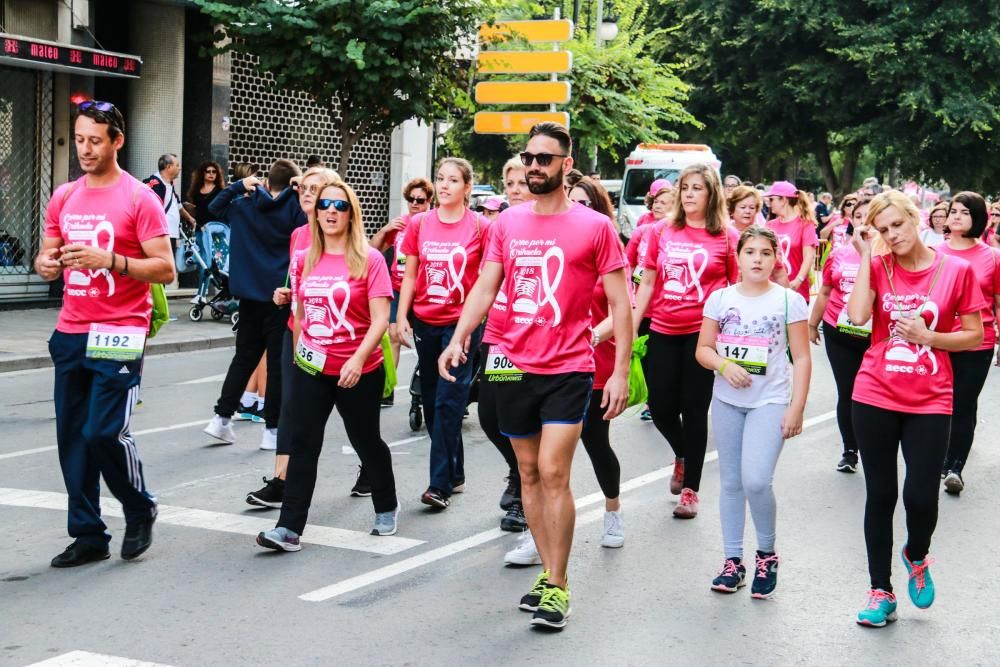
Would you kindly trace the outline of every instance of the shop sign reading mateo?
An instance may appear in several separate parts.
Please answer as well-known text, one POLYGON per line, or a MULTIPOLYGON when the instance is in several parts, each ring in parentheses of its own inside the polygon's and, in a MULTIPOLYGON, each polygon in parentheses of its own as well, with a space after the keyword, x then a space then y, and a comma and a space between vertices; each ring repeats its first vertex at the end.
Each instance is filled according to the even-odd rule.
POLYGON ((74 45, 50 42, 22 36, 0 33, 0 64, 4 63, 60 71, 132 78, 140 78, 142 62, 140 56, 91 49, 74 45))

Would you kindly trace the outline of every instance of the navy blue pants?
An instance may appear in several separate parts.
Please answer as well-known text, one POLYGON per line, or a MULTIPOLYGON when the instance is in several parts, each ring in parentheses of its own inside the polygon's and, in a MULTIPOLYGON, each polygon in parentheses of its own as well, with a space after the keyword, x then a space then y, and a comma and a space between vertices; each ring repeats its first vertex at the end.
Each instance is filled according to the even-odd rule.
POLYGON ((130 429, 130 421, 138 395, 141 376, 141 360, 126 362, 85 358, 87 334, 69 334, 55 331, 49 341, 49 349, 55 371, 54 394, 59 459, 68 495, 68 534, 81 542, 102 547, 111 540, 100 514, 100 479, 102 475, 109 490, 122 504, 126 523, 141 523, 156 516, 156 499, 146 490, 141 462, 130 429))
POLYGON ((433 326, 414 318, 413 327, 420 371, 421 395, 428 432, 431 438, 430 463, 430 486, 450 495, 454 486, 465 481, 462 430, 462 422, 469 395, 470 387, 476 371, 473 358, 482 338, 482 327, 477 328, 472 335, 467 361, 450 372, 457 379, 453 383, 441 379, 438 372, 438 358, 450 343, 456 326, 433 326))

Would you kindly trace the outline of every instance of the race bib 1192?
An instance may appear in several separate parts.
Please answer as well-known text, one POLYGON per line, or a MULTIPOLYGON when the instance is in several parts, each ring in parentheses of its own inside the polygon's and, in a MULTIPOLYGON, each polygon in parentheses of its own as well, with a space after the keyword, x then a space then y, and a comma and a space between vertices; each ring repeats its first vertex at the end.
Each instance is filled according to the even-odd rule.
POLYGON ((100 324, 92 324, 89 330, 85 356, 94 359, 104 359, 118 361, 134 361, 142 356, 144 349, 147 330, 141 327, 119 326, 100 324))

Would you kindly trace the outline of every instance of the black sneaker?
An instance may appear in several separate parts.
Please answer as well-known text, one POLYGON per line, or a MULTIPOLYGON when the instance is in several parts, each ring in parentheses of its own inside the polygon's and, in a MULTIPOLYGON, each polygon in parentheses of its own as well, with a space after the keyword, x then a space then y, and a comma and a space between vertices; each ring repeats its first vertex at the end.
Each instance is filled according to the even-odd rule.
POLYGON ((530 625, 559 630, 565 627, 571 612, 570 603, 570 594, 568 590, 547 583, 538 606, 534 613, 530 625))
POLYGON ((447 494, 433 487, 429 487, 421 496, 421 502, 436 509, 446 509, 450 504, 450 500, 447 494))
POLYGON ((737 592, 739 588, 746 585, 746 569, 739 558, 727 558, 724 563, 723 567, 718 576, 712 581, 711 588, 713 590, 726 593, 733 593, 737 592))
POLYGON ((777 580, 777 572, 779 559, 776 553, 766 553, 758 550, 756 553, 755 574, 751 588, 751 597, 758 599, 766 599, 772 597, 775 591, 777 580))
POLYGON ((505 511, 510 510, 514 503, 520 500, 520 482, 518 478, 514 476, 509 476, 505 478, 507 485, 501 497, 499 504, 500 508, 505 511))
POLYGON ((359 466, 359 469, 356 481, 349 494, 353 497, 370 497, 372 494, 372 488, 364 469, 363 466, 359 466))
POLYGON ((521 598, 518 607, 520 610, 533 612, 537 611, 543 594, 548 583, 549 573, 546 569, 538 575, 530 591, 521 598))
POLYGON ((395 395, 391 394, 387 397, 381 399, 380 404, 381 408, 390 408, 394 406, 394 396, 395 395))
POLYGON ((258 490, 247 494, 246 501, 249 505, 271 508, 280 509, 282 505, 284 485, 284 480, 278 478, 274 478, 270 480, 264 477, 265 486, 258 490))
POLYGON ((146 552, 152 543, 152 530, 155 519, 126 525, 125 535, 122 543, 121 556, 123 560, 133 560, 146 552))
POLYGON ((514 503, 508 510, 506 514, 501 520, 500 526, 502 531, 515 532, 523 532, 528 528, 522 505, 520 499, 515 499, 514 503))
POLYGON ((108 559, 110 556, 110 552, 107 546, 101 547, 80 542, 78 539, 68 546, 63 552, 56 556, 51 561, 51 567, 66 568, 79 566, 88 563, 108 559))
POLYGON ((964 482, 960 470, 956 468, 952 468, 947 474, 944 479, 944 487, 947 494, 959 496, 964 489, 964 482))
POLYGON ((847 450, 843 454, 842 458, 838 464, 835 470, 846 473, 856 473, 858 464, 858 456, 856 452, 851 450, 847 450))

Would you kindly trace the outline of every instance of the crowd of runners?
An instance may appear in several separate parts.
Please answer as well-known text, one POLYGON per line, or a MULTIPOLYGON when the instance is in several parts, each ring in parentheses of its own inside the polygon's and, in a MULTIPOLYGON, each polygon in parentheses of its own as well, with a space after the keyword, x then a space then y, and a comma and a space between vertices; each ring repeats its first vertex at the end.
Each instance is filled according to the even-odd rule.
MULTIPOLYGON (((440 513, 466 488, 462 423, 474 398, 480 427, 503 459, 500 528, 523 534, 504 562, 540 568, 517 604, 538 627, 563 628, 570 614, 569 564, 576 518, 569 471, 581 439, 606 501, 601 546, 620 549, 626 542, 619 467, 608 425, 630 405, 645 401, 650 420, 675 454, 669 492, 678 497, 673 516, 696 519, 709 435, 718 453, 723 564, 710 588, 732 594, 748 583, 754 599, 775 595, 779 565, 773 477, 785 440, 801 434, 812 369, 811 344, 824 345, 837 387, 836 416, 844 446, 836 471, 865 473, 864 531, 871 584, 856 622, 881 627, 897 615, 891 575, 899 448, 906 468, 902 493, 908 533, 900 553, 914 605, 926 609, 936 594, 929 566, 940 491, 960 495, 976 427, 976 407, 994 355, 1000 276, 997 227, 1000 211, 974 192, 956 193, 948 203, 924 213, 906 194, 869 185, 818 216, 806 193, 782 180, 761 191, 706 165, 687 166, 674 180, 653 181, 647 200, 649 212, 626 240, 617 229, 611 200, 599 181, 573 170, 571 134, 557 123, 539 123, 503 169, 506 207, 494 201, 481 212, 469 208, 475 174, 467 160, 450 156, 437 163, 432 182, 416 178, 403 188, 408 212, 366 239, 363 211, 353 188, 332 170, 277 161, 264 182, 248 175, 225 188, 208 208, 232 225, 232 263, 254 256, 254 270, 233 271, 231 289, 241 300, 236 352, 206 433, 223 442, 236 442, 231 420, 256 398, 246 389, 263 356, 268 370, 263 448, 276 451, 274 472, 246 502, 281 510, 273 529, 258 534, 257 545, 286 552, 301 550, 327 423, 335 407, 362 465, 351 495, 372 498, 374 537, 397 533, 401 503, 410 497, 440 513), (415 347, 431 453, 426 489, 397 489, 390 450, 380 435, 381 408, 390 404, 401 346, 415 347), (747 505, 758 537, 752 562, 743 551, 747 505), (634 396, 641 378, 649 398, 634 396)), ((108 558, 110 536, 99 511, 99 477, 123 504, 126 524, 121 556, 135 559, 151 546, 156 510, 128 424, 138 395, 150 310, 149 285, 170 282, 175 273, 162 206, 148 189, 118 166, 126 122, 111 103, 85 102, 75 117, 75 144, 84 176, 53 193, 35 271, 46 280, 66 279, 64 302, 52 340, 59 458, 69 498, 69 534, 75 541, 51 563, 65 568, 108 558)))

